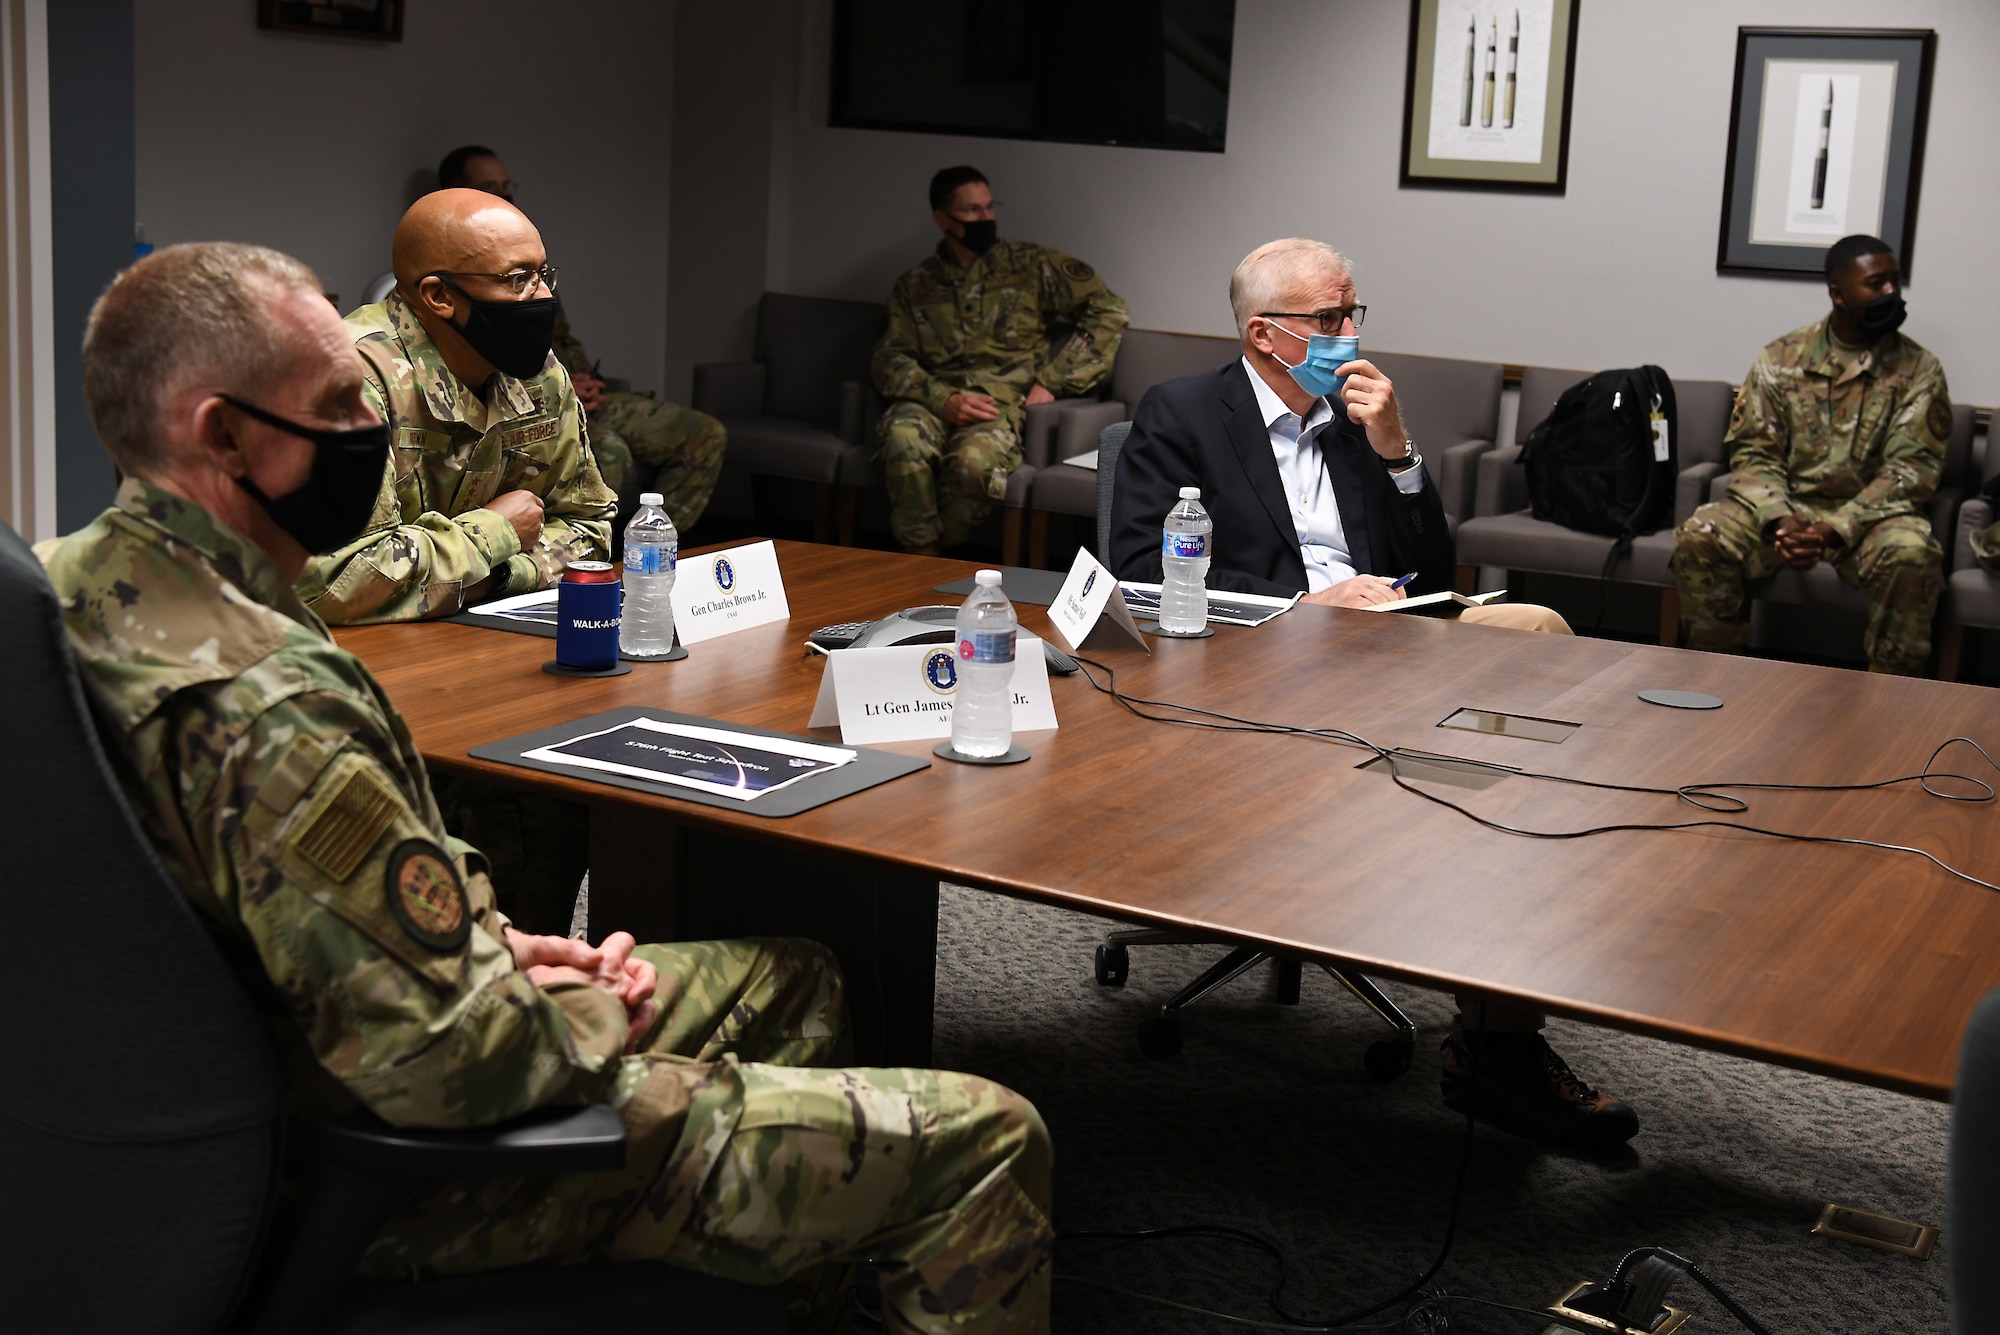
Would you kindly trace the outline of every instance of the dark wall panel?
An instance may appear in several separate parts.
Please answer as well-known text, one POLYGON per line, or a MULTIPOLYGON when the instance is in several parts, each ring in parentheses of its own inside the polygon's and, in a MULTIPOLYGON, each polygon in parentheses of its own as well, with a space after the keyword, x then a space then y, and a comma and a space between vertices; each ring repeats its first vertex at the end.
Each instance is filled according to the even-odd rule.
POLYGON ((81 527, 111 502, 114 487, 112 467, 92 428, 83 394, 80 345, 91 305, 114 275, 132 260, 135 216, 135 104, 132 0, 51 0, 48 11, 58 522, 62 533, 81 527))

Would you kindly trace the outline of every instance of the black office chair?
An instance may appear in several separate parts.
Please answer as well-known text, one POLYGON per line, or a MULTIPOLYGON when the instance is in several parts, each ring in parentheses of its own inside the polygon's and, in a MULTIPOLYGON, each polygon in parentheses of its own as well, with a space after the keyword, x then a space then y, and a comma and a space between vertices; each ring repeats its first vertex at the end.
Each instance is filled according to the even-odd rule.
POLYGON ((1947 1180, 1947 1237, 1950 1243, 1949 1302, 1952 1335, 1995 1335, 2000 1332, 2000 1273, 1991 1262, 2000 1252, 2000 988, 1984 995, 1966 1026, 1954 1094, 1947 1180))
MULTIPOLYGON (((1182 1010, 1262 963, 1273 960, 1277 966, 1277 1001, 1291 1006, 1300 1000, 1303 960, 1257 947, 1238 947, 1163 1004, 1160 1013, 1143 1021, 1138 1032, 1139 1047, 1148 1057, 1165 1058, 1178 1054, 1184 1042, 1182 1010)), ((1392 1080, 1409 1070, 1415 1050, 1415 1026, 1368 978, 1321 963, 1322 969, 1383 1019, 1396 1033, 1369 1046, 1364 1055, 1365 1068, 1378 1080, 1392 1080)), ((1130 945, 1203 943, 1214 939, 1176 929, 1133 928, 1112 931, 1096 949, 1095 976, 1100 986, 1123 987, 1129 975, 1130 945)), ((1099 561, 1109 569, 1111 513, 1117 463, 1132 426, 1127 420, 1106 426, 1099 437, 1097 484, 1097 532, 1099 561)))
POLYGON ((623 1127, 607 1106, 549 1111, 506 1127, 461 1132, 399 1131, 363 1115, 325 1126, 317 1144, 318 1178, 298 1232, 282 1257, 266 1256, 283 1151, 285 1088, 266 1030, 211 935, 164 871, 124 803, 94 729, 51 586, 25 543, 0 523, 0 752, 0 802, 9 956, 0 978, 0 1234, 6 1326, 17 1330, 322 1335, 529 1335, 584 1316, 594 1326, 782 1331, 783 1296, 659 1264, 544 1267, 422 1282, 354 1282, 350 1277, 360 1252, 403 1196, 446 1177, 602 1172, 624 1162, 623 1127))

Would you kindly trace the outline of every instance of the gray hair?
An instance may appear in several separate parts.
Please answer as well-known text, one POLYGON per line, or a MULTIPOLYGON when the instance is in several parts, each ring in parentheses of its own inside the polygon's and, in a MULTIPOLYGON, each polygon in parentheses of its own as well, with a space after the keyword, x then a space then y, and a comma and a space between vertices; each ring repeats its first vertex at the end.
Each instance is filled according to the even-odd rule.
POLYGON ((1240 262, 1231 277, 1229 293, 1239 338, 1247 337, 1248 322, 1260 312, 1276 309, 1290 293, 1314 277, 1331 271, 1350 276, 1353 268, 1343 254, 1323 242, 1297 237, 1271 241, 1254 249, 1240 262))
POLYGON ((158 418, 165 401, 196 377, 213 376, 249 398, 289 369, 296 349, 287 329, 273 316, 271 299, 287 290, 321 294, 321 282, 309 267, 288 255, 265 247, 232 243, 193 243, 163 248, 120 273, 93 306, 83 344, 84 388, 94 427, 118 466, 127 473, 153 474, 167 462, 158 418))

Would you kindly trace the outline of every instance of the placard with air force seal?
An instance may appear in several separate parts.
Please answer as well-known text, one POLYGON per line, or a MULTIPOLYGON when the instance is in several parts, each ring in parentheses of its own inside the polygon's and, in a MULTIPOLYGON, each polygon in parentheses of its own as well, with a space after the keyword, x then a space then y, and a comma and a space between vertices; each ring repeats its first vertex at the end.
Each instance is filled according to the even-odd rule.
POLYGON ((766 541, 697 556, 681 555, 671 596, 677 637, 684 646, 730 633, 789 619, 790 612, 773 543, 766 541))
MULTIPOLYGON (((845 744, 948 738, 958 675, 958 660, 954 645, 909 644, 875 648, 835 650, 828 657, 809 727, 839 726, 845 744)), ((1013 678, 1013 730, 1018 733, 1057 728, 1042 641, 1023 631, 1017 634, 1013 678)))
POLYGON ((1151 653, 1139 631, 1115 579, 1087 550, 1080 548, 1070 571, 1048 612, 1059 637, 1072 651, 1134 644, 1151 653))

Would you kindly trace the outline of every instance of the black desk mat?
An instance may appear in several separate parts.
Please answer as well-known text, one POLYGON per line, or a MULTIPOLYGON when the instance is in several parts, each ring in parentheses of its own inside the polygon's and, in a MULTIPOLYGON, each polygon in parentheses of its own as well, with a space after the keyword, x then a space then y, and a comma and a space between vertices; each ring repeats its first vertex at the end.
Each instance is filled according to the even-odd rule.
MULTIPOLYGON (((1012 603, 1047 607, 1052 605, 1068 575, 1068 571, 1053 571, 1009 566, 1002 568, 1002 588, 1012 603)), ((972 593, 975 579, 968 577, 937 586, 935 592, 963 597, 972 593)))
POLYGON ((526 758, 524 753, 587 733, 612 728, 644 716, 662 722, 733 730, 749 735, 828 745, 810 737, 640 706, 627 706, 470 749, 473 757, 625 789, 758 816, 779 817, 792 816, 931 766, 930 759, 863 747, 846 746, 858 756, 848 764, 744 801, 668 784, 526 758))
MULTIPOLYGON (((447 622, 539 637, 554 640, 557 636, 557 628, 553 624, 525 621, 501 615, 467 610, 442 619, 447 622)), ((643 656, 620 652, 620 660, 635 663, 654 663, 665 661, 656 656, 643 656)))

